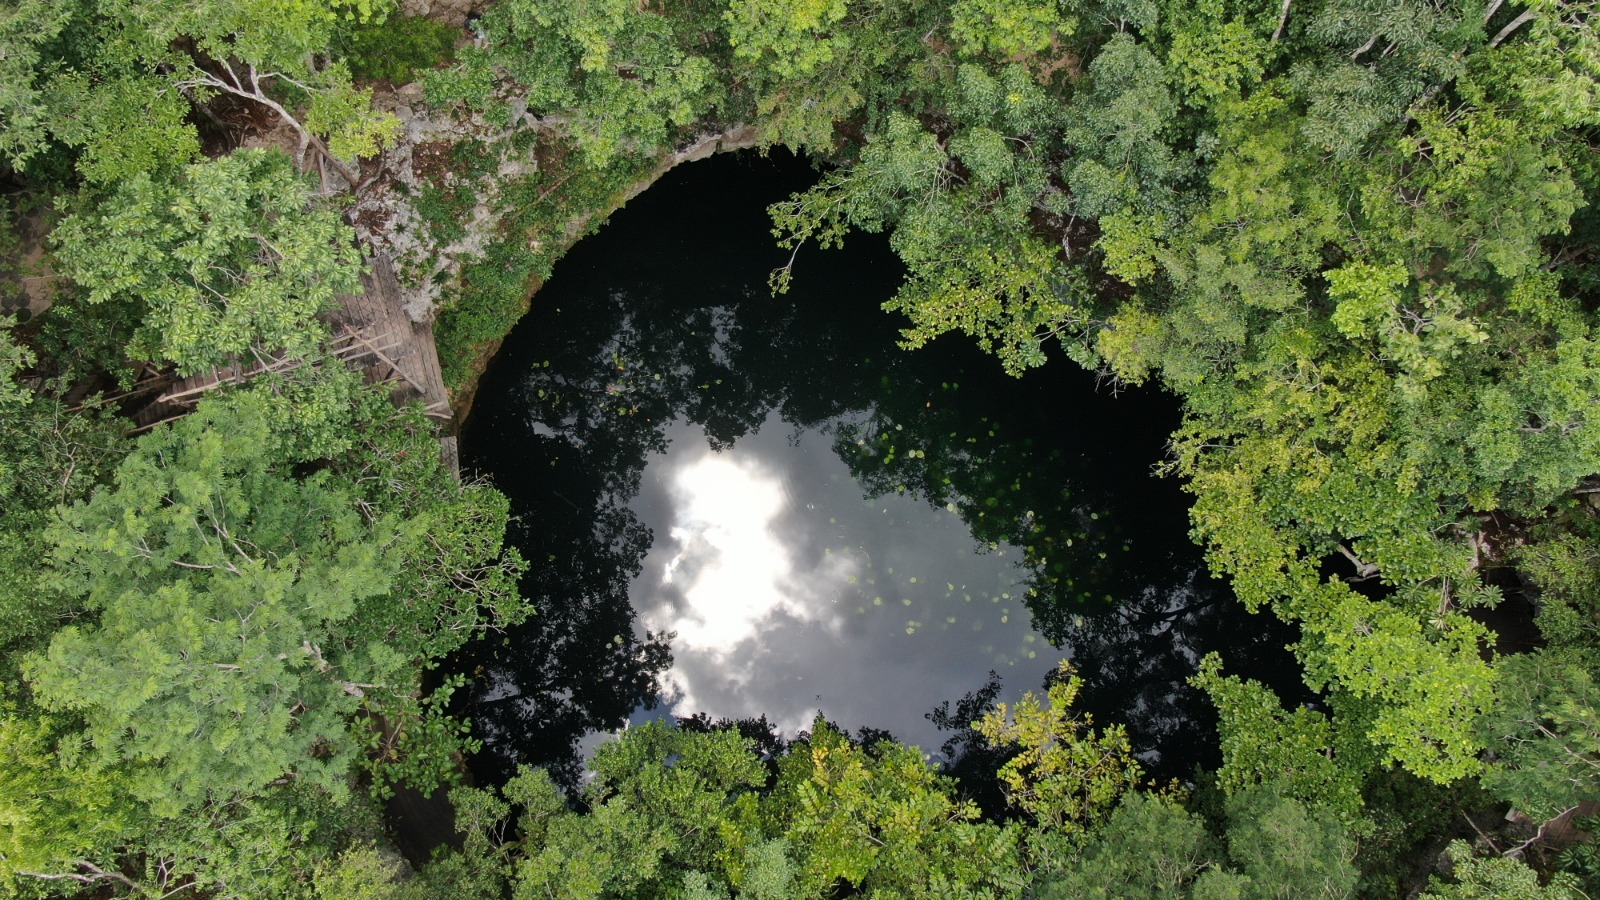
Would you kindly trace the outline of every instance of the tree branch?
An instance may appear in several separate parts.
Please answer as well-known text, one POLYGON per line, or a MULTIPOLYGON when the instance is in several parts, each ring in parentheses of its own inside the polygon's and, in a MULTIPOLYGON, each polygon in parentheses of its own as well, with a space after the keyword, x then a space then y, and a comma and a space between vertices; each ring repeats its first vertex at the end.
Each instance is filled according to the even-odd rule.
POLYGON ((46 873, 16 872, 19 876, 48 881, 63 880, 75 881, 81 884, 92 884, 105 881, 116 881, 140 893, 144 893, 144 887, 117 872, 103 870, 86 860, 78 860, 76 864, 89 873, 46 873))
POLYGON ((1366 580, 1378 575, 1380 570, 1377 565, 1363 561, 1342 544, 1336 544, 1335 546, 1339 553, 1354 565, 1357 570, 1357 574, 1353 580, 1366 580))
POLYGON ((1488 45, 1491 49, 1496 47, 1524 24, 1532 20, 1536 14, 1531 9, 1524 12, 1509 23, 1498 33, 1491 40, 1488 45))
MULTIPOLYGON (((227 73, 228 79, 195 65, 194 70, 197 83, 262 104, 273 111, 299 135, 303 143, 308 144, 348 183, 353 192, 360 184, 360 174, 335 156, 320 139, 300 122, 283 106, 269 97, 260 86, 262 75, 253 65, 246 64, 245 71, 249 78, 249 86, 245 87, 244 80, 227 60, 218 60, 217 64, 227 73)), ((285 77, 275 73, 266 73, 266 77, 285 77)))
POLYGON ((1502 857, 1519 857, 1526 849, 1543 840, 1547 829, 1551 823, 1565 815, 1574 811, 1580 807, 1572 806, 1541 824, 1534 835, 1516 846, 1501 852, 1502 857))

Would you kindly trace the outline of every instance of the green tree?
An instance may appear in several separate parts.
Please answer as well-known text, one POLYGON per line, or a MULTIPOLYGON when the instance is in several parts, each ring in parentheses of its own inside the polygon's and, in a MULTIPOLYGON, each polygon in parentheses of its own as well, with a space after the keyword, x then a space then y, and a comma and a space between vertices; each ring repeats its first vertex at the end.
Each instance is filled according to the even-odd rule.
POLYGON ((650 722, 602 746, 594 762, 596 779, 585 789, 586 813, 572 812, 543 770, 524 770, 499 792, 459 789, 452 794, 466 835, 463 853, 438 860, 420 874, 424 882, 440 877, 478 879, 482 885, 509 876, 513 897, 650 895, 686 891, 689 897, 831 897, 842 887, 891 896, 1018 896, 1024 884, 1015 829, 977 821, 975 810, 953 797, 954 783, 937 775, 918 750, 885 741, 863 749, 819 719, 809 734, 788 747, 777 761, 776 782, 752 746, 734 730, 688 731, 650 722), (518 843, 502 842, 513 824, 518 843))
POLYGON ((500 549, 506 514, 503 497, 484 487, 459 485, 441 463, 432 426, 418 411, 394 411, 386 394, 362 387, 359 376, 328 364, 205 401, 194 415, 146 436, 88 501, 60 508, 45 535, 52 546, 41 586, 78 616, 23 662, 24 685, 38 707, 8 708, 3 731, 18 750, 0 770, 6 839, 27 847, 5 871, 159 896, 189 882, 220 897, 300 896, 353 834, 371 834, 370 808, 350 791, 358 762, 371 769, 377 787, 400 780, 425 790, 456 775, 453 759, 473 744, 443 713, 453 681, 431 696, 418 696, 422 668, 485 629, 517 621, 528 613, 514 589, 521 561, 500 549))
POLYGON ((360 259, 337 212, 313 205, 308 188, 282 154, 266 151, 240 151, 218 160, 192 165, 171 181, 138 174, 120 185, 97 213, 81 212, 66 217, 54 234, 63 273, 84 288, 89 303, 126 302, 143 305, 143 323, 128 350, 135 357, 172 360, 181 373, 199 372, 230 362, 283 353, 306 358, 326 339, 326 330, 314 317, 359 286, 360 259))
POLYGON ((462 90, 491 72, 500 72, 520 86, 530 109, 561 121, 587 167, 604 170, 620 157, 651 155, 670 145, 681 132, 719 107, 726 91, 698 38, 704 23, 691 15, 675 15, 622 0, 599 0, 578 4, 531 0, 516 0, 496 5, 482 20, 488 43, 463 52, 460 66, 429 81, 438 95, 461 94, 486 107, 491 99, 483 90, 462 90))
POLYGON ((284 473, 294 463, 271 430, 271 411, 260 396, 248 395, 206 404, 194 415, 146 438, 118 468, 117 486, 65 511, 52 529, 56 589, 81 601, 96 617, 56 633, 47 652, 27 660, 23 672, 45 706, 84 717, 91 769, 127 763, 129 790, 158 813, 172 817, 213 797, 247 796, 286 776, 341 792, 355 753, 349 722, 367 691, 408 689, 396 681, 404 659, 382 644, 345 648, 328 644, 330 628, 350 617, 358 600, 388 590, 398 572, 398 560, 384 550, 383 529, 373 535, 349 495, 326 475, 300 481, 284 473))
POLYGON ((10 4, 0 33, 8 74, 0 147, 11 164, 20 168, 51 139, 79 150, 78 169, 89 180, 107 184, 190 160, 198 153, 198 134, 185 119, 194 106, 209 112, 212 99, 224 94, 263 107, 300 135, 302 158, 309 147, 353 188, 360 178, 348 161, 371 152, 394 135, 399 121, 370 107, 370 92, 356 89, 345 66, 329 57, 337 33, 348 20, 369 21, 387 14, 386 4, 364 0, 264 4, 239 0, 137 3, 121 0, 75 4, 10 4), (283 101, 286 90, 306 99, 309 111, 301 114, 283 101))
POLYGON ((1204 821, 1166 796, 1138 793, 1125 798, 1102 827, 1094 831, 1082 852, 1060 871, 1041 875, 1036 894, 1042 898, 1194 898, 1198 900, 1269 900, 1295 898, 1341 898, 1353 896, 1358 873, 1352 863, 1356 845, 1336 818, 1315 807, 1287 798, 1270 785, 1245 789, 1227 802, 1223 843, 1209 835, 1204 821))
MULTIPOLYGON (((892 112, 882 131, 869 137, 856 166, 829 175, 811 189, 771 208, 782 244, 792 249, 811 239, 825 247, 837 244, 851 226, 872 232, 892 228, 891 244, 908 267, 907 281, 884 308, 908 315, 904 345, 913 349, 952 329, 974 337, 1014 374, 1044 362, 1046 342, 1061 337, 1071 353, 1078 345, 1070 339, 1089 317, 1090 290, 1079 272, 1061 265, 1057 249, 1031 230, 1036 217, 1064 223, 1068 199, 1032 147, 1055 125, 1060 112, 1022 66, 1008 66, 996 77, 968 64, 957 69, 950 112, 960 127, 945 140, 910 116, 892 112)), ((792 274, 787 266, 774 273, 773 285, 781 291, 792 274)))
POLYGON ((1039 898, 1104 898, 1108 900, 1135 900, 1188 897, 1195 878, 1215 860, 1220 850, 1200 819, 1171 798, 1157 794, 1131 793, 1122 799, 1101 828, 1095 830, 1079 854, 1059 871, 1041 873, 1034 890, 1039 898))
POLYGON ((45 67, 50 45, 71 22, 70 7, 47 0, 8 0, 0 9, 0 46, 6 51, 0 54, 0 128, 0 155, 19 171, 47 145, 49 132, 49 110, 38 76, 45 67))
POLYGON ((947 896, 1013 896, 1021 886, 1016 831, 980 822, 975 806, 955 799, 952 782, 939 776, 918 749, 884 741, 863 749, 818 719, 808 737, 792 746, 779 765, 778 785, 763 805, 763 818, 774 822, 797 856, 799 894, 825 896, 841 879, 864 890, 894 895, 947 896))
POLYGON ((1591 654, 1557 650, 1540 650, 1506 658, 1499 664, 1496 703, 1480 724, 1480 733, 1494 760, 1482 777, 1485 788, 1527 814, 1543 821, 1557 816, 1592 794, 1600 779, 1600 689, 1594 681, 1595 660, 1591 654))
POLYGON ((1503 857, 1479 858, 1466 842, 1457 840, 1451 843, 1446 851, 1454 868, 1448 881, 1437 876, 1430 878, 1427 891, 1421 896, 1430 900, 1565 900, 1584 896, 1570 876, 1558 873, 1548 884, 1541 884, 1538 874, 1520 860, 1503 857))
POLYGON ((1320 808, 1283 797, 1270 786, 1236 794, 1227 804, 1228 827, 1226 838, 1233 871, 1212 870, 1202 874, 1195 886, 1194 897, 1287 900, 1291 898, 1343 898, 1353 895, 1359 873, 1354 866, 1355 842, 1335 816, 1320 808))
POLYGON ((1115 724, 1097 732, 1089 715, 1080 717, 1071 710, 1081 684, 1068 663, 1063 662, 1048 686, 1043 699, 1028 691, 1013 708, 1001 702, 974 725, 977 731, 992 745, 1017 751, 997 773, 1010 803, 1031 818, 1036 830, 1028 836, 1033 854, 1046 865, 1057 865, 1070 856, 1071 841, 1110 810, 1120 797, 1136 787, 1144 772, 1133 756, 1123 727, 1115 724))
POLYGON ((725 844, 750 818, 750 801, 737 802, 765 781, 766 771, 735 731, 693 735, 654 723, 628 732, 622 740, 607 744, 595 758, 596 783, 586 791, 592 812, 581 816, 568 812, 543 772, 526 776, 540 778, 538 799, 529 805, 520 827, 535 840, 526 856, 516 864, 516 897, 564 894, 583 896, 648 893, 681 881, 685 869, 713 868, 720 857, 734 855, 738 849, 725 844))
MULTIPOLYGON (((363 390, 343 402, 344 457, 302 478, 296 470, 336 449, 304 425, 318 416, 315 402, 280 404, 269 386, 204 403, 196 414, 144 438, 118 469, 116 486, 61 512, 52 527, 52 588, 92 614, 53 636, 48 652, 32 655, 23 670, 43 705, 83 716, 90 768, 126 765, 128 790, 168 817, 214 798, 248 796, 286 778, 340 795, 365 743, 358 710, 388 719, 391 753, 449 753, 459 748, 459 737, 427 727, 434 707, 414 701, 421 665, 460 646, 471 634, 527 615, 513 588, 520 561, 499 551, 506 510, 483 490, 443 485, 437 455, 420 429, 410 445, 392 429, 415 429, 421 420, 395 419, 382 396, 363 390), (415 476, 414 494, 387 479, 415 476), (370 445, 349 436, 366 421, 370 445)), ((332 381, 352 382, 355 376, 334 372, 332 381)))
POLYGON ((49 107, 44 113, 53 140, 79 151, 76 168, 85 180, 102 186, 142 175, 169 176, 201 155, 198 136, 187 119, 192 111, 189 103, 162 78, 133 74, 97 78, 72 71, 52 77, 48 86, 49 107))
POLYGON ((724 14, 728 27, 728 40, 738 58, 745 59, 783 79, 809 75, 835 58, 834 42, 847 40, 843 35, 833 36, 834 29, 847 14, 848 4, 843 0, 776 0, 776 2, 755 2, 731 5, 724 14))
POLYGON ((1062 35, 1069 35, 1076 29, 1076 19, 1054 0, 959 0, 951 8, 951 33, 964 50, 973 55, 993 54, 999 58, 1044 51, 1062 35))
POLYGON ((730 4, 724 18, 725 33, 733 52, 725 77, 735 88, 728 100, 729 111, 754 118, 766 146, 781 145, 797 150, 806 148, 823 155, 854 152, 842 130, 852 121, 867 121, 866 132, 880 131, 886 115, 902 107, 907 96, 926 96, 931 85, 947 80, 945 67, 927 58, 925 41, 942 28, 943 3, 916 3, 903 0, 800 0, 730 4))
POLYGON ((108 846, 115 847, 138 819, 138 809, 118 790, 115 772, 94 771, 71 765, 57 748, 64 737, 70 740, 70 730, 54 717, 24 715, 10 702, 0 710, 0 747, 4 748, 4 764, 0 766, 0 892, 21 874, 52 873, 61 862, 102 858, 108 846))
POLYGON ((1310 709, 1285 710, 1269 689, 1256 682, 1221 675, 1221 661, 1214 653, 1204 659, 1193 681, 1207 693, 1218 710, 1222 765, 1217 774, 1218 785, 1230 796, 1262 784, 1277 785, 1286 795, 1354 821, 1361 811, 1360 782, 1367 759, 1354 764, 1330 752, 1336 746, 1361 756, 1359 744, 1351 747, 1348 737, 1335 731, 1342 722, 1310 709))
POLYGON ((1064 135, 1076 152, 1069 170, 1064 172, 1071 187, 1075 213, 1096 218, 1133 208, 1161 212, 1175 207, 1174 182, 1188 174, 1187 162, 1173 150, 1170 135, 1178 113, 1166 69, 1158 55, 1131 35, 1122 32, 1104 44, 1088 67, 1086 84, 1075 93, 1070 109, 1072 114, 1064 135))
POLYGON ((0 328, 0 662, 9 677, 18 652, 39 647, 67 617, 79 608, 45 590, 41 562, 50 552, 44 529, 55 506, 80 499, 105 478, 126 449, 119 422, 106 415, 71 411, 53 390, 35 391, 44 378, 21 379, 39 363, 36 352, 15 342, 11 328, 0 328))
POLYGON ((424 885, 404 882, 404 861, 394 854, 385 852, 371 845, 348 848, 334 861, 322 864, 315 870, 314 883, 317 900, 410 900, 427 896, 419 891, 424 885))
POLYGON ((1187 101, 1195 107, 1209 106, 1222 99, 1247 95, 1260 80, 1279 49, 1277 38, 1282 37, 1283 19, 1273 14, 1267 5, 1230 4, 1216 0, 1203 0, 1197 3, 1177 4, 1168 10, 1163 29, 1170 33, 1170 47, 1166 54, 1176 83, 1180 85, 1187 101))

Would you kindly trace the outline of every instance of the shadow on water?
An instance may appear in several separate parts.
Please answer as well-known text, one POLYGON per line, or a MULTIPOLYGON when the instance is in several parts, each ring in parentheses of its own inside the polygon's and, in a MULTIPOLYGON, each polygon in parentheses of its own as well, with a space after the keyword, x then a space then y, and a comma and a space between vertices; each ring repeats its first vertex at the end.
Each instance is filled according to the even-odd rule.
MULTIPOLYGON (((1173 399, 1147 389, 1115 395, 1064 359, 1014 380, 962 336, 945 337, 917 353, 896 348, 898 322, 878 309, 902 275, 882 236, 854 235, 843 251, 801 251, 792 294, 773 299, 764 282, 787 255, 773 247, 764 206, 808 185, 815 175, 797 160, 746 155, 683 166, 565 257, 484 378, 462 445, 466 466, 491 475, 519 516, 510 537, 532 564, 523 586, 538 612, 527 625, 469 648, 452 665, 474 677, 462 708, 486 746, 472 765, 481 780, 500 781, 517 762, 546 766, 569 785, 579 778, 581 745, 664 699, 682 715, 708 711, 685 704, 778 702, 771 683, 786 680, 830 714, 884 716, 882 721, 840 721, 845 727, 882 726, 931 750, 943 739, 923 715, 938 702, 981 687, 996 658, 1008 665, 1004 697, 1031 689, 1060 657, 1070 656, 1086 682, 1079 703, 1100 722, 1122 722, 1157 775, 1183 775, 1215 760, 1214 715, 1186 680, 1206 652, 1223 653, 1230 670, 1299 695, 1297 673, 1284 647, 1294 635, 1270 617, 1246 615, 1224 585, 1211 579, 1187 536, 1186 499, 1175 483, 1150 476, 1179 413, 1173 399), (760 618, 735 605, 718 607, 749 626, 693 664, 694 640, 672 632, 718 625, 685 612, 689 588, 666 584, 706 533, 687 534, 665 466, 737 461, 742 447, 770 447, 774 459, 786 446, 802 456, 785 463, 768 517, 730 530, 760 531, 782 548, 788 581, 834 579, 830 586, 782 585, 827 597, 822 613, 780 597, 760 618), (955 525, 964 549, 910 562, 937 577, 906 577, 878 542, 894 531, 910 549, 955 525), (660 687, 676 673, 738 657, 743 668, 716 689, 660 687), (782 669, 777 648, 751 642, 779 632, 814 669, 782 669), (990 567, 974 574, 947 574, 949 565, 990 567), (874 706, 857 696, 894 691, 874 706), (894 612, 893 630, 873 624, 894 612), (916 697, 924 683, 944 693, 916 697)), ((783 710, 729 706, 708 712, 733 718, 769 713, 788 731, 783 710)), ((720 556, 755 554, 725 542, 720 556)))

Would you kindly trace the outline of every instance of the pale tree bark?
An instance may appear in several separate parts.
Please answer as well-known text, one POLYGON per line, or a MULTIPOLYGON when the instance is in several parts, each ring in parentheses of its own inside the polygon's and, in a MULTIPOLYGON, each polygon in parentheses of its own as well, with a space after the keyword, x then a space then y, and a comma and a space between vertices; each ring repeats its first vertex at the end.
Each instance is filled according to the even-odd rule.
POLYGON ((1524 12, 1509 23, 1491 39, 1488 46, 1493 49, 1498 46, 1520 27, 1535 18, 1536 13, 1531 9, 1524 12))
POLYGON ((1342 544, 1335 544, 1336 550, 1348 560, 1357 569, 1357 575, 1350 580, 1361 581, 1369 579, 1379 574, 1379 566, 1362 560, 1342 544))
POLYGON ((1271 38, 1271 43, 1276 43, 1281 37, 1285 29, 1291 6, 1293 0, 1283 0, 1280 16, 1277 26, 1271 38))
POLYGON ((317 152, 319 171, 323 164, 332 167, 349 185, 354 192, 360 184, 360 174, 331 152, 320 138, 302 123, 282 105, 267 95, 261 84, 264 79, 280 78, 305 90, 310 90, 279 72, 260 72, 252 64, 242 64, 238 70, 226 60, 218 60, 217 64, 224 74, 214 73, 197 65, 193 70, 193 76, 181 83, 188 88, 208 88, 256 102, 272 110, 299 135, 301 144, 301 164, 303 168, 305 148, 309 147, 317 152))
MULTIPOLYGON (((105 870, 86 860, 77 860, 76 865, 83 871, 55 873, 17 872, 18 876, 44 881, 69 881, 85 885, 112 883, 118 883, 144 896, 150 896, 150 892, 142 885, 113 870, 105 870)), ((195 887, 195 883, 191 880, 157 896, 157 900, 162 900, 195 887)), ((162 883, 156 889, 166 888, 167 884, 162 883)))

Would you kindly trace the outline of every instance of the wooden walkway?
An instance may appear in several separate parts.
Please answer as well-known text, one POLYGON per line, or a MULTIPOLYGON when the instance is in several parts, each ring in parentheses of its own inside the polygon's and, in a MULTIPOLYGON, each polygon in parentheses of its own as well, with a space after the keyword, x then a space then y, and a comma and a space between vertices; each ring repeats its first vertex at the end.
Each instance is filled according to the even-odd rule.
POLYGON ((424 406, 429 415, 443 422, 452 422, 453 416, 442 376, 431 322, 415 322, 405 312, 400 288, 392 264, 386 255, 379 254, 370 260, 369 272, 363 276, 364 293, 343 298, 342 307, 326 317, 336 334, 352 330, 378 336, 387 335, 393 343, 392 349, 385 350, 380 362, 392 370, 396 381, 395 398, 397 403, 415 400, 424 406))
MULTIPOLYGON (((341 297, 341 306, 321 317, 335 334, 329 348, 334 357, 363 371, 370 383, 389 383, 395 404, 419 402, 427 415, 447 425, 454 420, 442 379, 431 323, 415 323, 405 314, 393 266, 385 255, 371 258, 368 272, 362 277, 363 293, 341 297)), ((300 360, 277 357, 260 357, 176 381, 157 377, 143 378, 124 398, 162 388, 160 395, 135 413, 133 435, 187 415, 205 394, 222 386, 242 383, 264 373, 291 371, 303 364, 300 360)), ((447 462, 455 469, 453 439, 447 439, 447 444, 441 448, 447 462)))

